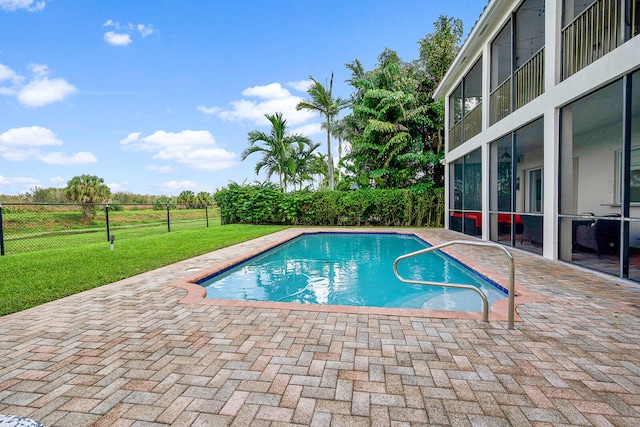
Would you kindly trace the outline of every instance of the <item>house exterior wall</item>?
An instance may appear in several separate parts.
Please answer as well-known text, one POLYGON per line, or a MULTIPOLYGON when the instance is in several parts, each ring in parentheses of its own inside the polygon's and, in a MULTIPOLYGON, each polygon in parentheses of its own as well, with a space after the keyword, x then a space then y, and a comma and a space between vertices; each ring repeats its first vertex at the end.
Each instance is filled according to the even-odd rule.
MULTIPOLYGON (((490 228, 489 201, 489 148, 491 143, 538 119, 543 118, 544 150, 534 159, 529 157, 526 161, 534 163, 519 165, 524 169, 530 169, 535 166, 543 166, 544 205, 543 257, 558 260, 559 168, 559 158, 561 135, 561 109, 584 96, 640 68, 640 36, 634 37, 604 56, 563 81, 561 80, 562 48, 562 20, 563 0, 545 0, 544 93, 493 125, 489 123, 491 59, 491 43, 521 3, 507 0, 491 0, 485 9, 437 90, 435 96, 446 99, 481 56, 484 71, 482 77, 483 85, 483 128, 481 132, 452 150, 448 150, 448 129, 445 130, 446 164, 450 163, 479 148, 482 152, 483 165, 482 174, 482 238, 488 241, 490 228)), ((594 191, 611 191, 615 177, 613 169, 605 182, 592 182, 594 191)), ((581 166, 579 179, 589 180, 588 163, 581 166)), ((593 151, 592 168, 601 165, 603 158, 593 151)), ((640 241, 640 235, 632 236, 635 228, 640 234, 640 228, 632 227, 631 242, 640 241)), ((603 146, 601 156, 614 156, 612 151, 603 146)), ((448 166, 445 170, 445 181, 451 179, 448 166)), ((449 195, 445 199, 445 209, 449 211, 449 195)), ((447 101, 444 114, 449 114, 447 101)), ((526 197, 522 190, 519 197, 526 197)), ((595 134, 591 136, 597 139, 599 135, 595 134)))

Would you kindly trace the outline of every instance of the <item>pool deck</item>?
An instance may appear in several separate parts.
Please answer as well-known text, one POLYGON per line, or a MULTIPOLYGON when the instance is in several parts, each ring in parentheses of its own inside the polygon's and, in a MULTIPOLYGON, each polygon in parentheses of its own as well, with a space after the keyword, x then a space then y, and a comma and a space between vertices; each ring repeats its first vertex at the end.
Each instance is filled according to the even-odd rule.
MULTIPOLYGON (((380 309, 278 305, 203 301, 188 281, 299 233, 301 229, 291 229, 201 256, 18 313, 0 317, 0 413, 32 417, 47 426, 266 426, 303 425, 326 426, 412 425, 501 426, 593 425, 640 426, 640 285, 515 250, 518 316, 514 331, 509 329, 499 306, 486 324, 475 315, 442 319, 442 314, 380 309)), ((508 268, 502 257, 483 248, 459 246, 454 249, 469 264, 504 283, 508 268)), ((434 244, 464 237, 441 229, 394 230, 399 232, 414 231, 434 244)))

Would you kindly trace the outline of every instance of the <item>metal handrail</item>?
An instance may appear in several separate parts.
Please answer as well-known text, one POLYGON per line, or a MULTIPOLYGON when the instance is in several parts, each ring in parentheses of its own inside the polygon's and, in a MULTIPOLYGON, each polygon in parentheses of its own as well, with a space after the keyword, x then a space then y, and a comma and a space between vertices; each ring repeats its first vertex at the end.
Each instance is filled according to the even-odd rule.
POLYGON ((454 240, 397 257, 394 263, 393 268, 395 276, 401 281, 405 283, 415 284, 429 286, 436 286, 465 289, 471 290, 477 293, 481 296, 483 303, 483 320, 487 323, 489 310, 487 297, 479 288, 470 285, 405 279, 398 272, 397 265, 402 260, 433 251, 449 246, 457 244, 476 246, 492 247, 501 250, 507 257, 509 261, 509 278, 508 301, 508 329, 514 329, 514 323, 515 305, 514 301, 515 291, 515 268, 513 255, 503 246, 494 242, 476 241, 454 240))

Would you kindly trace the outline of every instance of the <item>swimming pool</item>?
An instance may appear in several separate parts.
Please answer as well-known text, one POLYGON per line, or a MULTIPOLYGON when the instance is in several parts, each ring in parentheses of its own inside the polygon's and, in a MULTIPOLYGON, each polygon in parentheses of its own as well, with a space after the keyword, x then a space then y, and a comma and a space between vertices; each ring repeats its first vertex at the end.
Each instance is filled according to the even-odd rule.
MULTIPOLYGON (((419 308, 433 310, 482 311, 481 299, 475 292, 468 290, 405 284, 396 279, 393 273, 393 262, 398 256, 427 247, 427 243, 413 235, 393 233, 320 233, 304 234, 230 268, 201 279, 196 282, 206 289, 206 298, 338 305, 407 308, 419 308)), ((445 254, 434 252, 403 262, 399 272, 407 278, 470 284, 481 288, 488 298, 490 304, 506 296, 506 291, 445 254)))

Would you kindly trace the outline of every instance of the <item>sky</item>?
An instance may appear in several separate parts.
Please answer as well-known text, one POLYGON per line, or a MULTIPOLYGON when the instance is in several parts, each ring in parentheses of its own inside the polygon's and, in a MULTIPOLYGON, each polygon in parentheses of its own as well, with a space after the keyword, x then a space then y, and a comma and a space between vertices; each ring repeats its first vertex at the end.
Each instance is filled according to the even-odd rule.
POLYGON ((255 153, 242 162, 239 157, 248 144, 247 135, 250 130, 270 131, 264 114, 283 113, 289 131, 307 135, 312 141, 323 144, 318 150, 326 154, 326 135, 320 127, 321 116, 307 111, 296 111, 295 106, 306 98, 311 76, 324 84, 334 74, 333 96, 349 98, 349 72, 344 65, 358 58, 366 70, 374 69, 378 56, 386 47, 395 50, 405 62, 418 58, 418 41, 431 32, 439 14, 462 19, 466 38, 488 0, 331 0, 317 1, 295 0, 0 0, 0 194, 11 195, 23 194, 37 187, 64 187, 72 177, 84 174, 97 175, 115 192, 174 196, 185 190, 213 192, 229 184, 266 180, 264 173, 256 176, 255 167, 261 156, 255 153))

